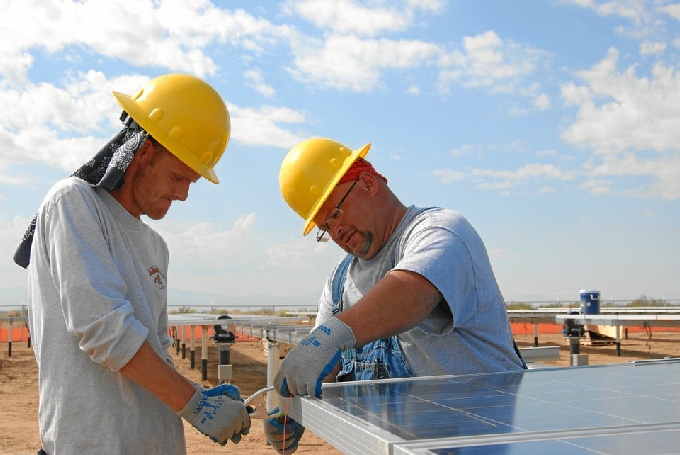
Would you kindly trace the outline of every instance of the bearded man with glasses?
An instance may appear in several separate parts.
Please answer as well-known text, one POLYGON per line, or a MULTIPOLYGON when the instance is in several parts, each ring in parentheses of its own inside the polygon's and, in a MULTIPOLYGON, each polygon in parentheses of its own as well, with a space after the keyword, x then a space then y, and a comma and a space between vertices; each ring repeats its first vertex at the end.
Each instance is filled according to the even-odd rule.
MULTIPOLYGON (((305 220, 303 236, 317 226, 317 241, 332 240, 348 254, 331 272, 322 291, 315 329, 286 355, 274 380, 275 390, 284 398, 294 395, 321 396, 321 382, 500 372, 527 368, 513 339, 503 298, 495 278, 483 240, 462 214, 446 208, 405 206, 391 190, 386 179, 365 159, 371 144, 354 151, 332 139, 314 138, 298 144, 284 157, 279 176, 281 192, 288 205, 305 220)), ((305 429, 288 418, 285 436, 277 408, 264 423, 268 440, 278 452, 293 453, 305 429)))

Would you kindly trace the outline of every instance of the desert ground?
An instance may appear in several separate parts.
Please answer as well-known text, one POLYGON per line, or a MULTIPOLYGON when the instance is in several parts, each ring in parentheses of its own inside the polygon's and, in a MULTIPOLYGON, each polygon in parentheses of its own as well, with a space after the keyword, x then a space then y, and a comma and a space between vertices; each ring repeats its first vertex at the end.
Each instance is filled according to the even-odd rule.
MULTIPOLYGON (((37 368, 32 350, 26 342, 13 342, 12 355, 8 357, 8 347, 6 343, 0 343, 0 444, 0 454, 35 455, 40 446, 40 441, 37 420, 38 402, 37 379, 37 368)), ((589 364, 609 364, 634 360, 680 356, 680 332, 643 332, 631 333, 621 341, 621 355, 617 357, 615 345, 591 346, 581 343, 579 353, 588 355, 589 364)), ((267 354, 261 341, 242 338, 237 338, 230 351, 230 361, 233 366, 233 377, 231 383, 239 387, 244 398, 266 386, 267 354)), ((244 436, 239 444, 235 445, 230 442, 224 447, 217 445, 189 425, 185 424, 188 453, 196 455, 238 453, 261 455, 276 453, 272 447, 267 446, 261 419, 253 419, 250 435, 244 436)), ((171 352, 177 368, 191 380, 209 386, 220 384, 217 375, 217 365, 219 361, 219 345, 210 345, 207 380, 202 379, 200 355, 200 345, 195 355, 195 368, 191 370, 188 353, 185 359, 174 348, 171 352)), ((554 366, 570 366, 570 342, 560 334, 540 334, 539 346, 560 345, 560 361, 542 362, 554 366)), ((341 453, 310 431, 306 432, 296 453, 336 454, 341 453)), ((520 347, 533 346, 535 338, 531 335, 514 335, 520 347)))

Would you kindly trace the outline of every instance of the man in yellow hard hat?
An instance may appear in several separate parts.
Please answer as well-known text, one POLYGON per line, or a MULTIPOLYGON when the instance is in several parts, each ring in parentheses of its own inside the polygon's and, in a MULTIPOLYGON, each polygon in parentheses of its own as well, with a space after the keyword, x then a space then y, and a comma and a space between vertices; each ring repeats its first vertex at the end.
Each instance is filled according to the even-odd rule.
POLYGON ((214 88, 194 76, 172 73, 152 79, 134 96, 112 93, 123 109, 124 128, 87 163, 49 190, 15 255, 15 263, 28 268, 28 296, 29 324, 39 371, 41 453, 54 454, 114 453, 123 454, 186 454, 182 417, 217 443, 238 442, 250 429, 250 418, 236 387, 225 384, 208 390, 196 385, 176 371, 168 351, 173 339, 168 335, 167 294, 168 247, 162 237, 140 219, 143 214, 154 220, 163 218, 174 201, 185 201, 191 185, 201 177, 218 184, 214 168, 227 146, 231 125, 226 105, 214 88))
MULTIPOLYGON (((283 397, 294 395, 321 396, 321 382, 327 379, 339 381, 510 371, 526 368, 512 336, 503 297, 496 282, 484 244, 475 230, 463 216, 452 210, 436 207, 422 208, 403 204, 388 186, 387 181, 365 158, 371 145, 353 150, 331 139, 315 138, 303 142, 291 149, 280 166, 279 183, 284 200, 305 221, 303 235, 317 227, 316 241, 332 240, 348 254, 330 273, 321 295, 315 329, 284 357, 274 381, 275 390, 283 397)), ((295 450, 303 431, 296 422, 288 422, 284 438, 280 416, 265 419, 265 433, 275 449, 289 453, 295 450)))

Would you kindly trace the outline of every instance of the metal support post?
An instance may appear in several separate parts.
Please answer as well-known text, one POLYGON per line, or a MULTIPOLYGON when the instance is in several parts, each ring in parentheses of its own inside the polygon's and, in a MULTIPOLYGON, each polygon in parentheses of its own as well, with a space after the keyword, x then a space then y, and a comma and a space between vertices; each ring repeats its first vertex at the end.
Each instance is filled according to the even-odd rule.
POLYGON ((538 323, 536 322, 534 322, 534 347, 538 347, 538 334, 539 332, 538 327, 538 323))
POLYGON ((181 327, 181 357, 182 359, 186 359, 186 331, 187 327, 186 325, 181 327))
POLYGON ((202 342, 201 351, 202 373, 202 379, 207 381, 207 374, 208 352, 208 326, 202 326, 202 342))
POLYGON ((190 368, 193 369, 195 368, 195 326, 190 326, 190 368))
MULTIPOLYGON (((280 347, 278 342, 267 338, 267 352, 268 356, 267 367, 267 385, 268 387, 273 385, 273 380, 279 368, 281 361, 280 347)), ((277 391, 271 391, 267 393, 267 412, 270 412, 279 405, 277 391)))

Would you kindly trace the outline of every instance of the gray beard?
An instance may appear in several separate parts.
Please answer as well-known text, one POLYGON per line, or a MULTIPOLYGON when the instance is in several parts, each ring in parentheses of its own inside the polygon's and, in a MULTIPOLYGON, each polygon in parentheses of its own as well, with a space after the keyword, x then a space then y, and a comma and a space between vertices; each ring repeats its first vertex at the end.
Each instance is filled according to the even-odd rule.
POLYGON ((358 250, 355 254, 355 256, 360 257, 365 259, 365 257, 368 253, 373 242, 374 238, 372 232, 366 232, 363 238, 363 242, 358 250))

